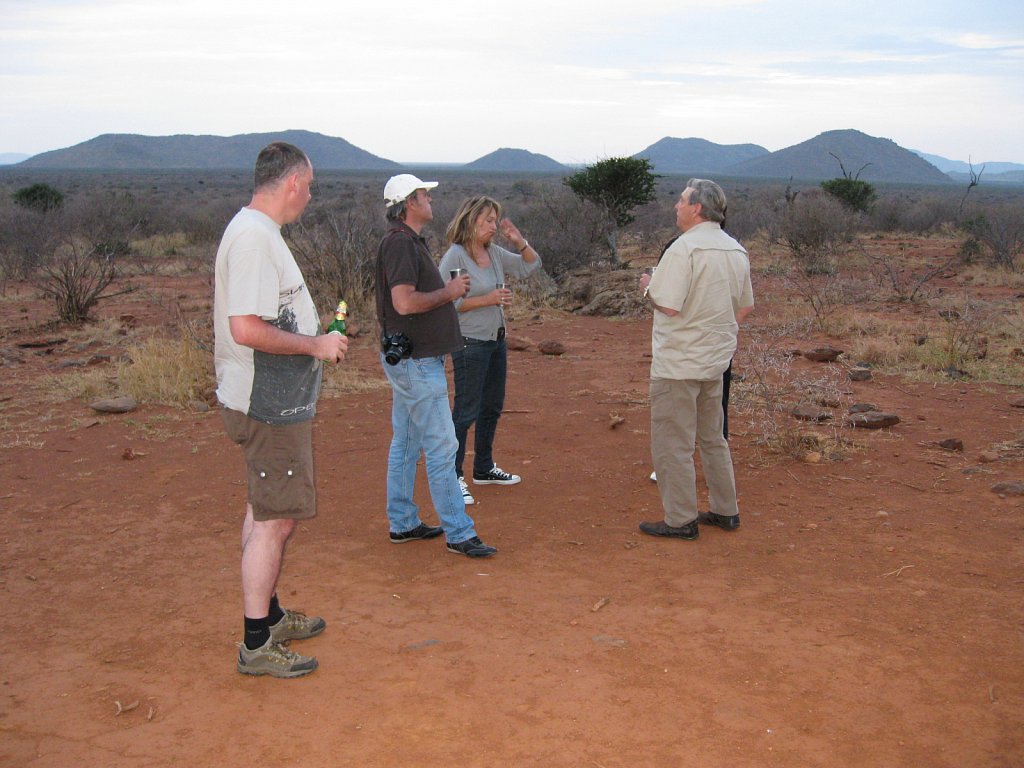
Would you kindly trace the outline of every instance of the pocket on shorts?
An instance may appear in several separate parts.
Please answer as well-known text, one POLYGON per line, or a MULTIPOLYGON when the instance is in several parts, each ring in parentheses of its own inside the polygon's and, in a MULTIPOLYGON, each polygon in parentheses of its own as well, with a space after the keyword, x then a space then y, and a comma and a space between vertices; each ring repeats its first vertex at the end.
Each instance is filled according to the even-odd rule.
POLYGON ((254 510, 254 519, 261 520, 285 518, 298 519, 312 518, 315 514, 315 488, 311 449, 311 442, 308 438, 309 421, 285 427, 270 427, 262 431, 258 446, 247 455, 249 498, 254 510))

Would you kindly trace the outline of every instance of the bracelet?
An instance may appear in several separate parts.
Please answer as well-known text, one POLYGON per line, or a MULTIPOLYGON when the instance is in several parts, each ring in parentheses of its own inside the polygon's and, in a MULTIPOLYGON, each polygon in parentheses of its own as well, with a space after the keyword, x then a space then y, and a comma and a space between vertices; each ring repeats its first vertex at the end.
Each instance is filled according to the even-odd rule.
POLYGON ((525 239, 522 247, 518 249, 518 253, 522 254, 524 251, 530 247, 528 240, 527 242, 525 239))

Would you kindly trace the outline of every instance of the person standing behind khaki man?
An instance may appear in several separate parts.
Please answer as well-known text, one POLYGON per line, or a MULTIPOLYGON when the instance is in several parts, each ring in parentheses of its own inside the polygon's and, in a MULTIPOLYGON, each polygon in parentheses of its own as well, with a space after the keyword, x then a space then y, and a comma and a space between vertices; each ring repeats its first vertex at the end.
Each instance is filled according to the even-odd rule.
POLYGON ((241 209, 227 226, 216 257, 214 313, 216 390, 228 436, 242 448, 246 459, 248 496, 243 524, 241 570, 244 616, 244 640, 238 651, 237 672, 286 678, 305 675, 317 669, 317 659, 293 652, 283 643, 314 636, 325 630, 325 620, 285 609, 279 603, 276 590, 285 550, 298 522, 316 515, 311 428, 322 377, 322 363, 343 360, 349 341, 338 334, 321 335, 319 316, 300 271, 279 231, 282 225, 297 221, 309 201, 313 170, 308 157, 295 146, 278 141, 263 148, 256 161, 253 196, 249 205, 241 209))
POLYGON ((666 252, 652 277, 644 274, 639 282, 655 311, 652 330, 651 401, 651 451, 665 514, 664 521, 640 523, 639 529, 646 534, 692 540, 699 537, 698 522, 733 531, 740 523, 731 453, 723 433, 722 376, 736 351, 738 324, 754 309, 748 255, 739 243, 720 229, 727 203, 724 191, 713 181, 691 178, 675 206, 677 227, 683 233, 666 252), (698 513, 695 470, 693 456, 695 441, 699 446, 712 509, 709 513, 698 513))

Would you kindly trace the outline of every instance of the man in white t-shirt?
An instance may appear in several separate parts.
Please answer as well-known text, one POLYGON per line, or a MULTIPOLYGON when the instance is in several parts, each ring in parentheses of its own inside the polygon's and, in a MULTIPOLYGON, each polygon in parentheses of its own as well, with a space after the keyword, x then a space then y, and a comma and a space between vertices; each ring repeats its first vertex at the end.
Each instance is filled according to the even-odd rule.
POLYGON ((651 376, 651 451, 665 514, 664 521, 640 523, 640 531, 650 535, 693 540, 699 537, 698 522, 734 532, 740 525, 733 467, 728 443, 723 434, 722 377, 736 350, 738 324, 754 309, 749 263, 745 249, 721 229, 727 199, 720 186, 709 180, 691 178, 675 206, 678 227, 683 234, 667 250, 652 276, 642 276, 640 284, 654 309, 651 376), (693 456, 695 442, 699 444, 712 511, 698 514, 695 470, 693 456))
POLYGON ((236 670, 244 674, 294 678, 316 670, 317 660, 292 651, 284 643, 318 635, 327 626, 323 619, 282 608, 275 593, 285 550, 298 521, 316 516, 311 427, 320 388, 323 362, 341 362, 347 350, 348 339, 338 334, 321 335, 319 317, 301 273, 280 232, 282 226, 297 220, 310 200, 313 169, 307 156, 295 146, 279 141, 264 148, 257 158, 251 203, 237 213, 226 229, 216 256, 214 318, 217 394, 228 436, 244 450, 247 468, 247 504, 242 530, 242 578, 245 637, 239 651, 236 670))

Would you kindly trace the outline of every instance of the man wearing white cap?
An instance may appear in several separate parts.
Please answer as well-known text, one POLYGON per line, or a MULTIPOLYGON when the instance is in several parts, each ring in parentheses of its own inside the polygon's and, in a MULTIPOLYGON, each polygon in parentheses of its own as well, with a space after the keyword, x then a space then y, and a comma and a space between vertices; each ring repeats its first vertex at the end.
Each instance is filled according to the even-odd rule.
POLYGON ((388 457, 387 506, 391 542, 398 543, 430 539, 445 533, 448 551, 472 558, 490 557, 498 551, 481 541, 467 512, 453 464, 458 446, 449 404, 444 358, 463 344, 454 302, 469 292, 469 277, 463 274, 445 283, 420 232, 433 218, 430 192, 438 182, 425 182, 408 173, 390 178, 383 191, 389 229, 379 247, 375 273, 377 318, 381 326, 381 360, 393 394, 392 422, 393 436, 388 457), (412 496, 420 452, 424 454, 430 495, 442 526, 437 527, 424 524, 412 496))

